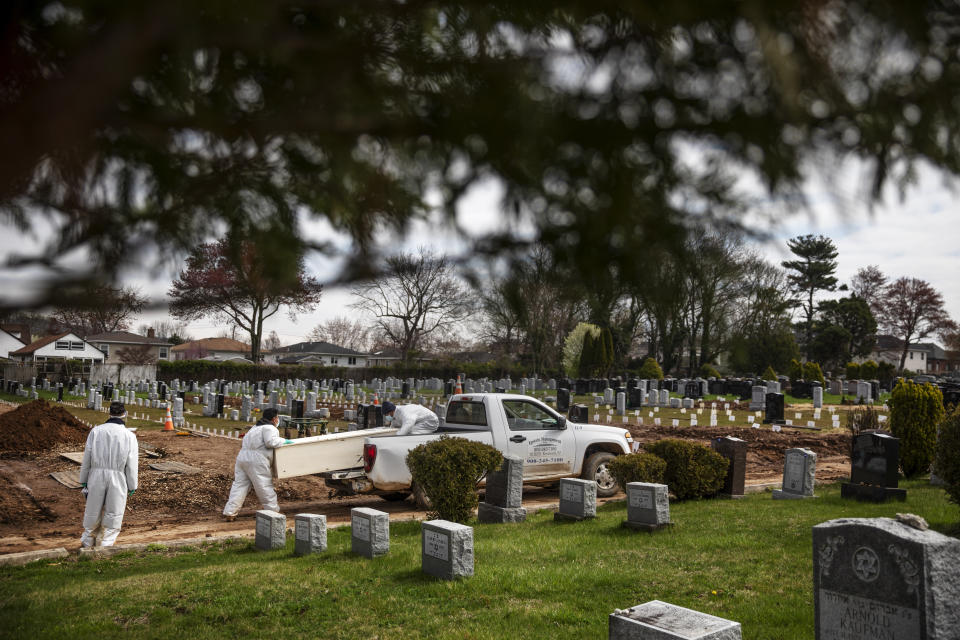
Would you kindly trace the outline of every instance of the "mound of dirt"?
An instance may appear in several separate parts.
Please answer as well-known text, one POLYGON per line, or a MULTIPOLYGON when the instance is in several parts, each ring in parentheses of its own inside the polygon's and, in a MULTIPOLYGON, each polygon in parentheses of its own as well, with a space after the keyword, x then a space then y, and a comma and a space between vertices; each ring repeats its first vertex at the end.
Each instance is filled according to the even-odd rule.
POLYGON ((0 415, 0 455, 36 453, 50 450, 59 445, 81 445, 85 444, 89 429, 63 408, 43 400, 36 400, 0 415))

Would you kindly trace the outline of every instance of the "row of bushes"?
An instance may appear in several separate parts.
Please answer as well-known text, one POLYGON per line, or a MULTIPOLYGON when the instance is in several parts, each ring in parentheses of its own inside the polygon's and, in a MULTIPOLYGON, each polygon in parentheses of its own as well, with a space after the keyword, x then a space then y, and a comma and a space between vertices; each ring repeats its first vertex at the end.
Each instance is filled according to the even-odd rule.
POLYGON ((520 365, 493 363, 486 364, 445 361, 435 363, 365 367, 269 365, 199 360, 180 360, 176 361, 161 361, 157 363, 157 379, 168 382, 174 379, 187 380, 196 380, 202 383, 215 379, 261 381, 276 379, 352 379, 356 381, 390 377, 401 378, 438 378, 442 380, 452 379, 461 373, 473 378, 498 378, 509 376, 515 380, 528 374, 520 365))
MULTIPOLYGON (((444 435, 432 442, 420 445, 410 451, 406 459, 416 491, 421 491, 428 496, 437 517, 456 522, 466 522, 478 504, 477 486, 485 474, 499 468, 503 460, 502 455, 497 449, 482 443, 444 435)), ((645 482, 666 483, 679 500, 715 495, 723 486, 728 467, 728 459, 702 445, 678 439, 663 439, 647 446, 647 453, 631 454, 617 457, 608 463, 610 471, 622 489, 630 482, 645 482)))

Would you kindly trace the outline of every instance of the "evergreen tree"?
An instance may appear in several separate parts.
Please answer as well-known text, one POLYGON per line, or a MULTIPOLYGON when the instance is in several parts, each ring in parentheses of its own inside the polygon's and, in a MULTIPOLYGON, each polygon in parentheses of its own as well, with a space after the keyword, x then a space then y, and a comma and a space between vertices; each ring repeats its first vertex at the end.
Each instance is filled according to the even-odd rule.
POLYGON ((832 240, 824 236, 803 235, 787 241, 788 248, 799 259, 782 262, 782 266, 793 273, 788 274, 788 280, 795 294, 802 297, 799 301, 806 319, 803 348, 805 356, 809 359, 813 332, 813 321, 815 312, 814 297, 817 291, 834 291, 838 281, 834 275, 837 265, 838 252, 832 240))

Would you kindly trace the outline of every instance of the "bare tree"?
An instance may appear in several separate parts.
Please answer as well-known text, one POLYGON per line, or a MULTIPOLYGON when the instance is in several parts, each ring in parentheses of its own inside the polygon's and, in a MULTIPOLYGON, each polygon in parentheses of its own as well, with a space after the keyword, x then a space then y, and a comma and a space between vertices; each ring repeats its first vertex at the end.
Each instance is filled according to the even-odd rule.
POLYGON ((114 287, 107 285, 85 285, 64 293, 63 303, 54 310, 53 318, 56 324, 82 336, 128 330, 132 320, 141 312, 147 301, 135 287, 114 287))
POLYGON ((877 321, 883 329, 903 341, 903 348, 899 364, 899 370, 903 370, 911 340, 920 340, 934 334, 946 335, 957 328, 957 324, 950 318, 945 308, 942 295, 924 280, 902 277, 886 286, 878 305, 877 321))
POLYGON ((151 328, 154 332, 155 337, 164 339, 173 344, 181 344, 193 339, 189 333, 187 324, 170 319, 156 320, 150 324, 144 323, 138 326, 138 334, 146 336, 151 328))
POLYGON ((132 364, 139 365, 152 364, 156 363, 157 359, 153 349, 148 345, 131 345, 117 350, 116 355, 123 364, 132 364))
POLYGON ((424 339, 435 331, 452 325, 464 319, 471 311, 470 297, 453 274, 449 260, 443 255, 437 256, 422 246, 416 254, 406 253, 387 258, 384 277, 355 286, 352 293, 359 299, 350 306, 371 313, 376 319, 376 326, 393 346, 400 350, 402 361, 406 362, 411 352, 419 347, 424 339))
POLYGON ((271 351, 276 349, 282 346, 281 341, 275 330, 270 332, 269 336, 265 340, 263 344, 264 350, 271 351))
POLYGON ((357 351, 363 352, 368 349, 370 341, 370 328, 360 320, 351 320, 345 316, 339 316, 319 324, 306 336, 307 340, 317 342, 322 341, 357 351))
POLYGON ((852 293, 866 301, 873 313, 877 315, 879 302, 883 294, 887 279, 877 266, 873 265, 859 269, 851 280, 850 288, 852 293))

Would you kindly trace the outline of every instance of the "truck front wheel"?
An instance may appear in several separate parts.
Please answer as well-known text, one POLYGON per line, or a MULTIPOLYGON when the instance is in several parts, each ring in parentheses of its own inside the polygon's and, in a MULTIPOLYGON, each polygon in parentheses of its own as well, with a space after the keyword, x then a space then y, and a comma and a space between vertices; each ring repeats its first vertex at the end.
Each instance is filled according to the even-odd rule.
POLYGON ((584 465, 581 477, 584 479, 597 481, 597 497, 609 497, 614 495, 618 492, 619 488, 616 481, 610 473, 608 466, 609 461, 615 458, 614 454, 607 452, 597 452, 588 457, 584 465))

